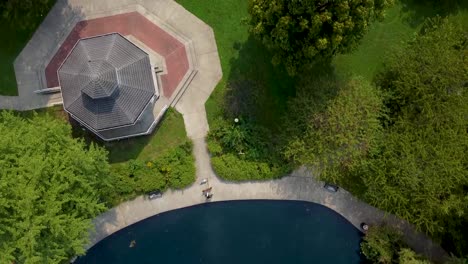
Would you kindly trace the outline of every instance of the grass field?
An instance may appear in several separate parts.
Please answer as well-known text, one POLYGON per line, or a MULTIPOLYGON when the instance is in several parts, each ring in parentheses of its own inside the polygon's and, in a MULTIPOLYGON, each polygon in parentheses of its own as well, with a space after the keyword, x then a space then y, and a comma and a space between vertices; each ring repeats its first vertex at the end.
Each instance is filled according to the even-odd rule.
POLYGON ((334 58, 333 65, 338 76, 356 75, 361 76, 370 81, 381 68, 385 57, 401 48, 402 44, 414 37, 420 25, 420 23, 413 26, 408 23, 408 14, 404 12, 402 4, 398 4, 386 11, 386 16, 384 20, 373 24, 357 49, 353 52, 349 54, 339 55, 334 58))

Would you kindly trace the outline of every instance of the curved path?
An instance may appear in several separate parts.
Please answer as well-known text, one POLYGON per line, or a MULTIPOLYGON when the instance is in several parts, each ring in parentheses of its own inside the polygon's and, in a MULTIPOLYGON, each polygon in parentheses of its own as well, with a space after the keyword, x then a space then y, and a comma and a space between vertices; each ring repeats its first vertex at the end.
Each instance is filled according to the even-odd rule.
POLYGON ((277 180, 258 182, 230 183, 220 180, 213 172, 210 167, 209 159, 204 138, 194 138, 194 153, 196 157, 197 169, 197 182, 185 190, 168 190, 161 199, 149 200, 143 196, 122 204, 114 208, 95 219, 96 232, 92 235, 90 247, 107 236, 127 226, 154 215, 167 211, 208 202, 202 195, 202 191, 207 185, 199 185, 201 178, 209 178, 209 184, 213 189, 214 194, 211 202, 233 200, 263 199, 282 200, 296 200, 307 201, 321 204, 337 212, 358 228, 361 222, 365 222, 371 225, 385 223, 398 228, 405 236, 406 242, 419 253, 425 255, 434 262, 441 262, 447 257, 447 253, 437 244, 433 243, 428 237, 421 233, 416 232, 412 226, 406 222, 358 200, 345 190, 341 189, 336 193, 331 193, 324 190, 323 183, 316 180, 304 169, 297 170, 287 177, 277 180))

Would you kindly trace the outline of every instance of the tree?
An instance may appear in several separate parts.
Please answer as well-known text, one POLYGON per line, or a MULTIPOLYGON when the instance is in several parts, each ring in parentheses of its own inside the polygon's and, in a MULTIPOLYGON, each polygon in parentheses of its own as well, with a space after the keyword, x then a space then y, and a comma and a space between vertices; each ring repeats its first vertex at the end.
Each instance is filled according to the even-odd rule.
POLYGON ((21 29, 33 29, 38 25, 37 20, 41 21, 47 14, 52 5, 55 3, 55 0, 0 0, 0 15, 3 21, 5 21, 21 29))
POLYGON ((359 41, 367 31, 372 20, 382 17, 385 8, 391 4, 392 0, 366 0, 352 1, 348 0, 338 1, 316 0, 251 0, 249 7, 251 32, 263 42, 265 46, 273 51, 274 55, 272 62, 276 64, 283 63, 290 74, 294 74, 304 65, 315 61, 319 59, 328 58, 335 54, 347 52, 356 46, 359 41))
MULTIPOLYGON (((436 18, 426 23, 418 36, 399 52, 393 54, 376 80, 379 92, 364 85, 346 86, 325 102, 323 108, 317 107, 317 98, 324 99, 315 93, 299 90, 291 111, 299 122, 289 123, 296 136, 289 140, 285 154, 297 164, 312 165, 312 170, 317 168, 321 179, 338 183, 376 207, 397 215, 439 240, 446 249, 462 256, 467 254, 468 244, 466 229, 468 222, 468 136, 467 132, 468 124, 468 30, 448 19, 436 18)), ((333 91, 333 85, 329 85, 324 89, 333 91)), ((314 84, 317 90, 324 90, 314 84)))
MULTIPOLYGON (((312 87, 305 91, 299 90, 297 98, 290 102, 290 110, 295 116, 290 119, 301 119, 300 123, 306 123, 305 130, 296 132, 296 136, 290 139, 285 151, 285 156, 298 165, 306 164, 314 168, 318 168, 320 172, 320 178, 327 181, 338 183, 349 182, 346 178, 356 165, 374 149, 380 140, 382 130, 379 119, 383 109, 382 98, 376 88, 361 79, 356 78, 347 84, 337 93, 336 97, 327 102, 323 110, 314 112, 317 105, 315 93, 308 93, 310 89, 328 90, 330 87, 312 87), (308 106, 312 109, 304 111, 308 106)), ((302 125, 290 123, 294 128, 302 125)))
POLYGON ((70 125, 47 116, 35 116, 29 120, 14 115, 8 112, 0 112, 0 188, 0 263, 60 263, 74 255, 84 254, 84 247, 88 241, 89 232, 92 226, 91 220, 107 208, 100 201, 99 189, 106 187, 109 170, 106 153, 103 149, 90 145, 88 149, 83 142, 71 137, 70 125))
POLYGON ((404 264, 430 264, 429 261, 418 255, 403 242, 401 233, 388 226, 373 226, 364 237, 363 241, 361 244, 361 250, 366 259, 372 263, 387 264, 395 263, 404 264))
POLYGON ((468 136, 467 132, 468 122, 468 91, 467 87, 468 73, 468 32, 458 25, 443 19, 436 19, 429 22, 424 26, 420 35, 402 52, 394 55, 381 75, 377 78, 377 82, 387 95, 386 104, 390 110, 385 127, 385 136, 379 149, 356 170, 356 177, 361 177, 367 189, 365 199, 372 204, 387 211, 394 213, 416 225, 420 229, 441 239, 453 251, 466 254, 468 237, 461 232, 468 221, 467 213, 468 207, 468 196, 466 191, 468 187, 468 136))
POLYGON ((402 264, 430 264, 430 262, 422 257, 417 255, 414 251, 408 248, 404 248, 400 250, 399 255, 399 263, 402 264))

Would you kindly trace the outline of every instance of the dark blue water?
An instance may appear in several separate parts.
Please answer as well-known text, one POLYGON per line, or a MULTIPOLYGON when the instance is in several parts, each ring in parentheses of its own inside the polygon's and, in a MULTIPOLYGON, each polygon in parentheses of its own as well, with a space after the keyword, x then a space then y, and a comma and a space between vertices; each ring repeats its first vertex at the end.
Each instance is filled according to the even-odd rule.
POLYGON ((360 263, 359 246, 361 233, 345 219, 330 209, 313 203, 290 201, 273 201, 257 200, 255 201, 241 201, 209 203, 160 214, 128 227, 108 237, 89 250, 86 256, 79 259, 76 263, 113 263, 179 263, 183 264, 200 263, 212 264, 270 263, 345 264, 360 263), (136 241, 134 247, 129 247, 132 240, 136 241))

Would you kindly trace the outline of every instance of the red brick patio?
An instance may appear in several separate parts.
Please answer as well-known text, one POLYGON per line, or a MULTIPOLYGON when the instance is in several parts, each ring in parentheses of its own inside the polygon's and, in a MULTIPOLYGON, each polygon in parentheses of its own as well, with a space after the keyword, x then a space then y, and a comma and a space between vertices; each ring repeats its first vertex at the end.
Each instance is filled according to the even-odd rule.
POLYGON ((155 52, 165 58, 167 74, 161 76, 162 90, 165 97, 170 98, 173 93, 189 69, 189 63, 185 47, 182 43, 146 18, 137 12, 133 12, 123 14, 82 21, 77 23, 62 45, 46 67, 45 72, 47 83, 47 88, 59 86, 57 71, 60 66, 71 51, 79 39, 116 32, 122 35, 132 35, 155 52))

